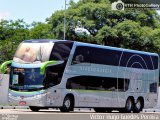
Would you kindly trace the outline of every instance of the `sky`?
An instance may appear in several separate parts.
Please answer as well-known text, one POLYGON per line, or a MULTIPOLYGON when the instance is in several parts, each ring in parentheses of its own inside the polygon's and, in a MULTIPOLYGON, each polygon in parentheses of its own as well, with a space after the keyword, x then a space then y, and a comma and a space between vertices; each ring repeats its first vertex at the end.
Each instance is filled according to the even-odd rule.
MULTIPOLYGON (((23 19, 25 22, 29 24, 33 22, 33 21, 40 22, 45 22, 45 20, 46 18, 51 16, 56 10, 64 9, 65 4, 65 0, 0 0, 0 19, 15 20, 19 19, 23 19)), ((68 2, 71 0, 66 0, 68 4, 68 2)), ((74 0, 76 2, 80 0, 74 0)))
MULTIPOLYGON (((19 19, 23 19, 26 23, 30 24, 31 23, 34 21, 39 22, 45 22, 45 20, 46 18, 51 16, 56 10, 64 9, 65 4, 65 0, 0 0, 0 19, 15 20, 19 19)), ((71 0, 66 0, 68 4, 68 2, 71 0)), ((76 2, 80 0, 74 0, 76 2)), ((160 10, 159 13, 160 15, 160 10)))

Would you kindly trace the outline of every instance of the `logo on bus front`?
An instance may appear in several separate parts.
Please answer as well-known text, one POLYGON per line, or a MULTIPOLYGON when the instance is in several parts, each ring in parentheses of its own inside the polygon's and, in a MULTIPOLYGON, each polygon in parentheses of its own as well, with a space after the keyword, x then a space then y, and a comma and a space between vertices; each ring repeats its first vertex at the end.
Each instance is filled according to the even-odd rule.
POLYGON ((26 101, 21 101, 20 100, 19 105, 24 106, 27 104, 26 101))

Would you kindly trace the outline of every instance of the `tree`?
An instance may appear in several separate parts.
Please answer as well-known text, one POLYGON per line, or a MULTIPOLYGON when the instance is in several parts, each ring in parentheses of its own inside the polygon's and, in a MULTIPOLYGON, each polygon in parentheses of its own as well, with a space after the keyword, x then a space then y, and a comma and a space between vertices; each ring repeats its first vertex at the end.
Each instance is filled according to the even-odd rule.
MULTIPOLYGON (((77 39, 77 37, 74 32, 74 28, 77 26, 78 22, 79 21, 80 21, 83 27, 84 25, 86 29, 88 29, 93 36, 97 33, 97 30, 103 26, 105 24, 106 20, 105 16, 107 11, 108 11, 110 6, 107 4, 105 3, 109 3, 109 1, 103 0, 82 0, 84 1, 80 1, 76 4, 73 4, 73 1, 70 5, 67 11, 66 12, 66 27, 67 31, 66 36, 67 39, 71 39, 73 40, 77 39), (102 2, 99 2, 100 1, 102 2), (91 7, 88 7, 89 6, 91 7)), ((56 12, 49 18, 48 19, 48 23, 51 24, 52 28, 52 32, 58 40, 59 39, 63 39, 63 32, 64 16, 64 12, 65 11, 61 10, 56 12)), ((81 38, 80 41, 83 41, 84 38, 81 38)))
MULTIPOLYGON (((67 31, 66 34, 66 38, 71 40, 87 42, 99 44, 104 44, 106 45, 127 48, 141 50, 156 52, 160 52, 158 48, 154 49, 155 44, 158 47, 155 43, 152 37, 151 33, 153 33, 157 40, 158 41, 160 41, 160 40, 157 36, 154 31, 158 31, 160 28, 160 17, 155 10, 141 10, 135 9, 120 11, 115 11, 111 10, 111 5, 109 0, 81 0, 77 3, 72 2, 71 0, 70 5, 66 11, 66 27, 67 31), (91 34, 91 36, 87 36, 81 37, 76 35, 74 31, 74 30, 80 20, 82 26, 88 30, 91 34)), ((61 10, 52 14, 52 16, 47 19, 48 24, 52 25, 51 26, 51 30, 56 39, 63 39, 63 32, 64 16, 64 12, 65 11, 61 10)), ((160 44, 159 42, 156 43, 160 44)))
POLYGON ((49 24, 38 22, 39 23, 33 22, 32 25, 33 26, 30 30, 30 35, 29 35, 31 39, 43 39, 48 38, 46 39, 53 38, 54 38, 53 33, 52 35, 50 28, 51 30, 51 26, 49 24))
POLYGON ((22 20, 18 20, 14 21, 10 20, 11 21, 3 20, 0 23, 0 33, 1 31, 0 38, 0 63, 1 63, 7 60, 13 59, 13 56, 17 47, 20 42, 24 40, 29 39, 29 28, 28 30, 29 25, 28 25, 22 20))
POLYGON ((151 33, 150 38, 151 39, 152 39, 154 46, 153 47, 153 51, 158 53, 159 55, 160 53, 160 29, 156 29, 152 31, 148 31, 151 32, 150 35, 151 33))

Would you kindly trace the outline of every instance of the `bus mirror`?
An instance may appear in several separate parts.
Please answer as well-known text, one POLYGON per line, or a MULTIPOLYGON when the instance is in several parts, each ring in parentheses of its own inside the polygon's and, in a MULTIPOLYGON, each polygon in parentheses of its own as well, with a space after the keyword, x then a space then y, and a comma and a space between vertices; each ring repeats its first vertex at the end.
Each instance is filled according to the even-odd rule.
POLYGON ((57 63, 57 61, 49 61, 45 62, 41 65, 40 70, 40 74, 43 75, 44 75, 45 71, 47 66, 52 65, 57 63))
POLYGON ((2 64, 0 67, 0 71, 3 75, 7 70, 7 65, 11 64, 12 62, 12 60, 8 60, 10 61, 7 61, 3 63, 2 64))

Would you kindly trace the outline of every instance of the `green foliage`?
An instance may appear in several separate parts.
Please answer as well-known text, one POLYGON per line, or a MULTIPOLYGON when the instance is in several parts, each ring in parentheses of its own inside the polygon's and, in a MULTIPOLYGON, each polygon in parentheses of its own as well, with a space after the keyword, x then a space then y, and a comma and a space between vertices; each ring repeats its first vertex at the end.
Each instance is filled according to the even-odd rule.
POLYGON ((117 34, 119 42, 118 44, 122 46, 123 47, 124 47, 128 48, 133 47, 132 49, 134 49, 138 47, 138 45, 140 45, 139 41, 140 43, 141 41, 139 39, 140 35, 140 31, 139 31, 141 28, 139 24, 139 23, 131 21, 132 20, 126 20, 116 25, 115 27, 117 30, 117 34), (133 46, 130 46, 131 45, 133 46))
MULTIPOLYGON (((109 0, 81 0, 77 3, 71 2, 69 7, 66 11, 66 30, 67 28, 66 38, 71 40, 87 42, 106 45, 126 48, 133 49, 148 51, 155 52, 160 52, 159 45, 160 37, 158 33, 156 35, 155 31, 159 31, 160 27, 160 17, 155 10, 151 10, 147 9, 143 10, 134 9, 121 11, 115 11, 111 10, 111 5, 109 0), (91 36, 77 36, 74 31, 74 29, 77 25, 79 20, 80 21, 83 27, 87 29, 91 34, 91 36), (157 42, 153 39, 153 37, 155 38, 157 42)), ((52 32, 57 39, 63 39, 63 32, 64 16, 64 12, 63 10, 55 12, 49 19, 48 17, 48 22, 52 27, 52 32)), ((138 0, 134 3, 139 3, 140 1, 138 0)))
POLYGON ((0 23, 0 34, 1 32, 0 37, 0 63, 4 62, 4 61, 13 59, 13 56, 18 44, 22 41, 29 38, 29 31, 28 27, 30 27, 22 20, 18 20, 14 21, 10 20, 11 21, 2 20, 0 23))
POLYGON ((150 34, 150 38, 153 42, 154 46, 153 45, 153 50, 159 53, 160 53, 160 29, 156 29, 152 31, 150 31, 151 33, 150 34))
POLYGON ((46 39, 53 38, 54 38, 53 35, 52 33, 51 35, 51 30, 50 32, 51 26, 49 24, 43 23, 33 23, 33 28, 30 29, 30 38, 35 39, 44 39, 48 38, 46 39))

